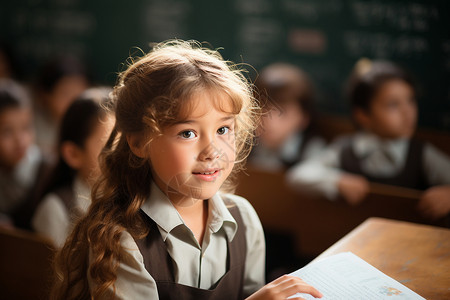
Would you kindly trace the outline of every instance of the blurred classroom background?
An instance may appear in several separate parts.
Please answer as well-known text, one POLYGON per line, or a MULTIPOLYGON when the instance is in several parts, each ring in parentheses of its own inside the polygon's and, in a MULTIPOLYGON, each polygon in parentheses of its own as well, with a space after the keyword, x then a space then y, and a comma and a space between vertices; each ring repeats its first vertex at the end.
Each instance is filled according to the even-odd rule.
POLYGON ((383 1, 333 0, 324 1, 304 0, 245 0, 221 1, 191 0, 137 0, 126 4, 120 1, 50 0, 26 0, 22 1, 3 1, 0 7, 0 39, 10 45, 23 78, 27 79, 34 75, 38 67, 55 55, 73 54, 86 61, 97 83, 113 84, 118 71, 123 70, 122 64, 129 55, 140 55, 138 48, 148 52, 150 42, 157 42, 172 38, 191 39, 208 42, 214 47, 223 49, 222 54, 226 59, 247 64, 251 76, 263 66, 276 61, 286 61, 300 66, 313 78, 319 92, 318 106, 322 111, 342 115, 348 113, 348 106, 343 99, 342 85, 357 60, 362 57, 387 59, 405 65, 417 78, 422 90, 419 100, 421 126, 442 130, 450 130, 450 51, 449 18, 450 4, 442 0, 422 1, 383 1))
MULTIPOLYGON (((23 0, 19 1, 3 1, 0 5, 0 42, 10 59, 11 67, 10 76, 28 88, 36 82, 43 65, 59 56, 75 57, 86 65, 87 85, 113 86, 118 72, 123 71, 128 57, 139 56, 148 51, 151 43, 175 38, 208 42, 213 48, 219 48, 224 58, 242 64, 247 71, 249 80, 255 81, 261 68, 275 62, 285 62, 301 68, 313 82, 316 95, 315 108, 319 112, 318 131, 328 141, 355 130, 350 117, 350 106, 344 92, 346 83, 356 62, 362 58, 389 60, 400 65, 412 74, 418 84, 417 102, 419 115, 417 136, 431 143, 450 156, 450 3, 442 0, 419 1, 381 0, 233 0, 227 1, 181 0, 89 1, 85 0, 23 0)), ((415 207, 420 196, 416 191, 384 188, 373 191, 362 205, 352 207, 341 201, 334 202, 293 191, 285 183, 283 171, 270 172, 255 170, 250 167, 246 175, 242 175, 237 193, 246 197, 255 207, 267 232, 267 278, 297 269, 318 255, 368 217, 377 216, 448 227, 448 221, 431 222, 418 215, 415 207)), ((23 277, 20 268, 29 269, 26 280, 34 283, 30 290, 36 290, 44 300, 51 271, 48 262, 53 252, 52 241, 25 231, 12 233, 2 230, 0 286, 10 292, 21 290, 13 284, 15 275, 23 277), (30 257, 28 250, 33 248, 42 259, 36 260, 30 257), (20 266, 11 257, 24 256, 20 266)))

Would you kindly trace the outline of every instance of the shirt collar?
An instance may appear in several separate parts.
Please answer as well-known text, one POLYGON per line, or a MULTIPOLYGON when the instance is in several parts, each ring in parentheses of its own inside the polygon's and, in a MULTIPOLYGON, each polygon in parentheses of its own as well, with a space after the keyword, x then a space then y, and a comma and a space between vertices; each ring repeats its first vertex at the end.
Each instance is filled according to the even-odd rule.
MULTIPOLYGON (((175 228, 182 225, 186 226, 180 215, 169 199, 153 181, 151 187, 151 193, 148 199, 143 204, 141 208, 159 227, 162 238, 165 241, 169 233, 175 228)), ((219 193, 216 193, 209 201, 208 206, 209 208, 207 225, 211 231, 211 232, 216 233, 223 227, 226 234, 229 240, 232 240, 237 230, 237 224, 236 222, 227 208, 219 193)))
POLYGON ((294 161, 297 157, 299 154, 299 148, 303 141, 303 136, 301 133, 295 132, 287 139, 280 150, 280 153, 281 157, 288 161, 294 161))
POLYGON ((355 154, 359 157, 366 157, 375 151, 383 150, 388 152, 396 162, 402 161, 405 159, 407 150, 409 145, 409 139, 403 138, 388 140, 382 140, 377 136, 371 133, 367 132, 358 132, 353 140, 353 147, 355 154))
POLYGON ((142 204, 141 209, 159 226, 161 235, 164 241, 166 240, 168 234, 176 227, 184 224, 183 220, 169 199, 153 181, 151 184, 151 192, 149 198, 142 204))
MULTIPOLYGON (((209 201, 209 210, 208 225, 212 233, 216 233, 223 227, 229 241, 232 241, 236 233, 237 229, 237 224, 235 220, 231 214, 220 193, 216 193, 209 201)), ((234 203, 229 205, 235 205, 234 203)))
POLYGON ((87 183, 78 176, 76 176, 73 182, 72 186, 74 191, 76 204, 79 209, 84 213, 86 213, 91 203, 91 190, 87 183))

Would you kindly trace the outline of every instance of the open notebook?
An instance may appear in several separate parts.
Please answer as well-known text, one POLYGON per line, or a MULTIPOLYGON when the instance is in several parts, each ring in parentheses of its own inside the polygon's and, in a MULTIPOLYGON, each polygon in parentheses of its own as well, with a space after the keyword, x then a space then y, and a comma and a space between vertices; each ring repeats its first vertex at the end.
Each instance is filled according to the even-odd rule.
MULTIPOLYGON (((389 299, 393 300, 420 299, 425 299, 397 281, 383 273, 351 252, 344 252, 313 262, 290 274, 299 277, 316 288, 324 295, 321 299, 326 300, 330 299, 335 300, 346 300, 350 299, 355 300, 372 300, 389 299)), ((308 300, 316 298, 306 294, 298 294, 291 297, 295 299, 296 295, 308 300)))

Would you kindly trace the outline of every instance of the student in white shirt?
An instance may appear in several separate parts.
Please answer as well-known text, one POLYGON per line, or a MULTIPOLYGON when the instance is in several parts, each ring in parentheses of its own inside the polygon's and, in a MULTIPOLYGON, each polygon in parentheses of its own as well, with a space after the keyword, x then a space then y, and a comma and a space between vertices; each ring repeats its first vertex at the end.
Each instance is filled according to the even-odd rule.
POLYGON ((255 82, 257 88, 256 95, 263 107, 264 113, 258 131, 257 142, 249 157, 249 164, 254 168, 270 171, 284 171, 301 161, 309 159, 319 154, 325 148, 325 141, 314 131, 315 115, 314 102, 315 94, 312 82, 307 74, 299 68, 293 65, 285 63, 275 63, 263 68, 255 82))
POLYGON ((424 194, 418 206, 424 215, 432 219, 438 219, 450 213, 450 158, 430 144, 418 140, 413 137, 416 128, 417 116, 416 96, 413 82, 408 74, 392 63, 379 61, 373 62, 363 60, 358 63, 351 79, 349 92, 354 120, 361 130, 352 135, 337 139, 321 157, 298 165, 292 169, 288 175, 288 182, 295 188, 306 190, 318 191, 330 199, 335 199, 340 195, 350 204, 361 203, 369 191, 369 181, 425 190, 424 194))
POLYGON ((71 229, 74 222, 86 212, 90 204, 90 187, 95 179, 99 176, 98 157, 112 129, 113 122, 111 114, 102 106, 108 103, 108 95, 111 89, 105 88, 93 88, 86 91, 70 105, 63 117, 59 135, 59 160, 51 176, 47 187, 44 192, 44 197, 38 206, 32 220, 32 226, 35 231, 47 236, 52 239, 57 247, 62 247, 71 229))
POLYGON ((261 225, 255 211, 245 199, 223 192, 232 188, 230 175, 241 168, 250 147, 254 122, 255 105, 248 84, 240 71, 223 61, 216 51, 201 48, 198 43, 175 40, 155 46, 151 52, 133 64, 122 75, 112 94, 115 102, 116 125, 101 155, 102 178, 96 184, 90 209, 85 218, 78 223, 57 258, 57 274, 62 275, 54 290, 54 299, 77 299, 81 298, 108 299, 241 299, 281 299, 302 291, 320 297, 319 292, 296 277, 284 276, 264 287, 264 272, 265 244, 261 225))
POLYGON ((12 226, 16 226, 29 229, 29 223, 32 213, 28 213, 32 208, 34 200, 33 196, 38 188, 40 180, 45 172, 50 166, 43 157, 40 150, 34 143, 34 129, 32 125, 32 114, 31 105, 28 94, 24 88, 16 82, 10 79, 1 79, 0 82, 0 225, 12 226))

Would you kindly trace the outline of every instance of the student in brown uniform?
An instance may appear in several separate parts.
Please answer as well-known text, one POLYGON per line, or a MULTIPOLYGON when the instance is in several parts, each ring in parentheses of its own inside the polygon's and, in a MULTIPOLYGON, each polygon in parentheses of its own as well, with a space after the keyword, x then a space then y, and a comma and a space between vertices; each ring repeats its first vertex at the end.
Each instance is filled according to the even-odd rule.
POLYGON ((325 147, 325 140, 314 131, 314 125, 316 116, 314 106, 315 94, 312 82, 308 75, 301 69, 293 65, 285 63, 275 63, 263 68, 255 83, 257 89, 256 94, 263 106, 265 112, 262 119, 261 125, 258 130, 257 144, 253 149, 248 162, 255 168, 271 171, 285 170, 302 161, 318 155, 325 147))
POLYGON ((34 199, 33 195, 36 193, 40 186, 40 182, 50 168, 50 165, 34 142, 34 137, 33 118, 30 100, 27 92, 21 85, 10 79, 0 79, 0 223, 4 225, 13 226, 29 229, 29 221, 32 215, 34 199))
POLYGON ((417 109, 415 85, 410 75, 393 62, 361 60, 356 66, 349 85, 349 98, 351 102, 353 117, 359 129, 355 134, 337 139, 320 158, 303 163, 293 168, 288 177, 293 188, 318 190, 329 198, 334 199, 340 194, 349 204, 357 204, 364 200, 369 191, 369 182, 374 182, 411 188, 425 191, 419 203, 419 209, 426 216, 432 219, 439 219, 450 213, 450 158, 430 144, 414 138, 417 122, 417 109))
POLYGON ((319 292, 296 277, 286 276, 264 286, 264 238, 260 222, 252 206, 243 198, 223 192, 231 188, 230 174, 240 169, 249 150, 255 107, 249 86, 241 72, 222 60, 218 52, 202 48, 193 42, 174 41, 155 46, 150 53, 134 63, 120 76, 120 80, 113 93, 115 103, 116 125, 101 155, 102 177, 93 190, 91 207, 85 218, 77 224, 57 258, 59 281, 55 290, 56 299, 134 299, 244 299, 282 299, 301 291, 320 296, 319 292))

